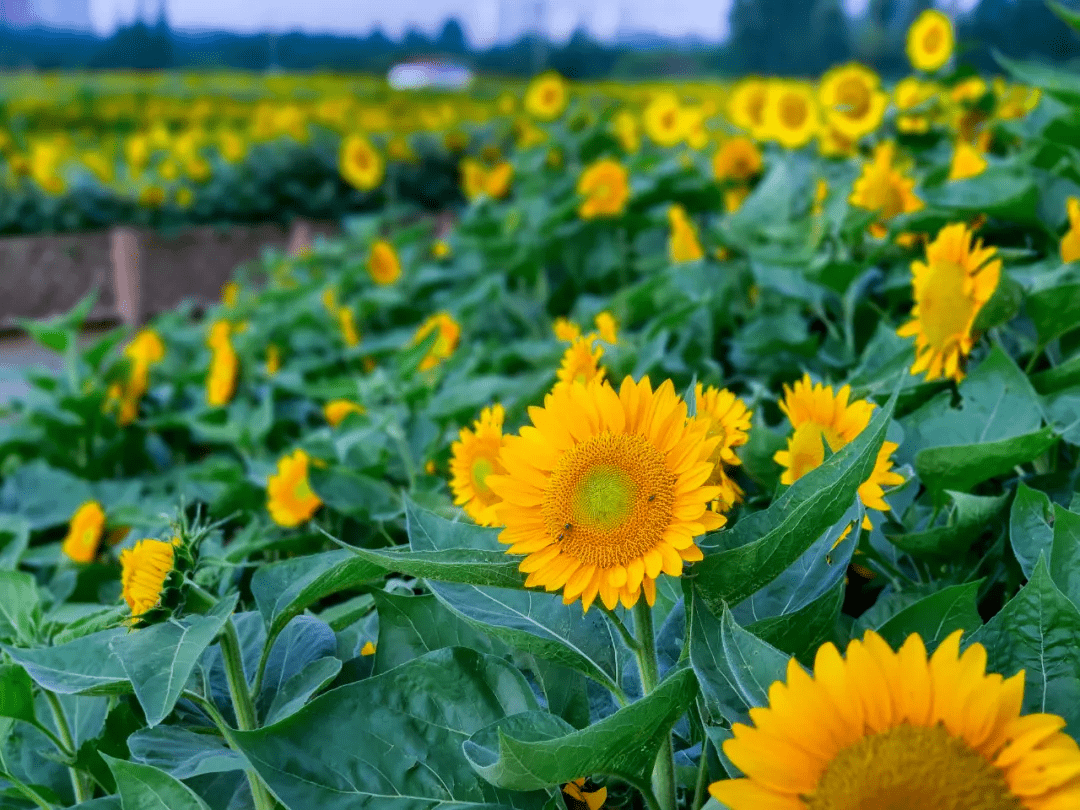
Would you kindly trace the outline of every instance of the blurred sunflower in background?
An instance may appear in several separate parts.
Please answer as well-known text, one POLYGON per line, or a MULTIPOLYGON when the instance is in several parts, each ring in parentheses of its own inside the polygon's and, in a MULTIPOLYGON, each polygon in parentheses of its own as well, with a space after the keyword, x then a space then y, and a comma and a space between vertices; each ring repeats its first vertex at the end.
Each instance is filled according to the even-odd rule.
POLYGON ((550 71, 533 79, 526 90, 524 102, 525 109, 533 116, 542 121, 551 121, 559 117, 567 107, 569 100, 569 91, 565 80, 557 73, 550 71))
POLYGON ((488 475, 499 475, 506 472, 498 458, 503 442, 502 428, 505 415, 503 407, 497 404, 482 411, 479 419, 474 422, 473 428, 461 428, 457 442, 452 443, 450 467, 451 477, 450 485, 455 504, 459 506, 478 524, 484 526, 500 525, 495 507, 502 501, 487 484, 488 475))
POLYGON ((342 140, 339 155, 339 170, 343 178, 351 185, 360 190, 369 191, 379 186, 384 176, 385 166, 381 156, 364 136, 354 133, 342 140))
POLYGON ((934 72, 944 66, 952 55, 955 42, 953 27, 950 18, 936 9, 925 9, 908 30, 906 51, 912 66, 917 70, 925 72, 934 72))
POLYGON ((888 96, 880 88, 880 77, 872 70, 856 62, 831 69, 821 79, 818 91, 818 98, 829 125, 849 140, 856 140, 875 131, 881 125, 888 103, 888 96))

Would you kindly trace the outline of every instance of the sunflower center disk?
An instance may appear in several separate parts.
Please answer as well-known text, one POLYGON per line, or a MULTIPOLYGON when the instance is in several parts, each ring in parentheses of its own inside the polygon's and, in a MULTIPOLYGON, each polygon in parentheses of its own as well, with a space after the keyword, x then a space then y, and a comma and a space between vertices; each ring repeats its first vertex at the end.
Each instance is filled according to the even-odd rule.
POLYGON ((928 275, 917 301, 922 330, 931 346, 942 347, 967 332, 974 316, 974 303, 964 288, 966 273, 963 267, 953 262, 944 261, 930 263, 928 275))
POLYGON ((850 78, 843 81, 838 88, 838 97, 840 110, 846 117, 857 120, 866 115, 869 109, 871 100, 870 92, 864 82, 856 78, 850 78))
POLYGON ((668 468, 660 451, 640 435, 602 433, 577 445, 567 453, 552 472, 551 482, 541 507, 547 531, 561 546, 563 553, 603 569, 625 565, 655 547, 671 522, 675 496, 674 488, 676 477, 668 468))
POLYGON ((1022 803, 1009 789, 1002 772, 960 739, 952 736, 942 724, 928 727, 902 725, 876 735, 868 736, 840 752, 829 765, 813 793, 801 798, 809 810, 948 810, 1022 810, 1022 803))
POLYGON ((925 34, 922 41, 923 49, 928 53, 934 54, 941 48, 944 37, 941 27, 934 25, 929 28, 925 34))
POLYGON ((488 458, 482 457, 478 457, 473 462, 471 471, 474 487, 480 492, 488 492, 489 488, 486 483, 486 479, 493 471, 493 464, 488 458))
POLYGON ((786 126, 792 129, 796 129, 802 127, 805 123, 808 116, 809 110, 806 102, 802 99, 788 94, 781 99, 779 107, 780 118, 786 126))

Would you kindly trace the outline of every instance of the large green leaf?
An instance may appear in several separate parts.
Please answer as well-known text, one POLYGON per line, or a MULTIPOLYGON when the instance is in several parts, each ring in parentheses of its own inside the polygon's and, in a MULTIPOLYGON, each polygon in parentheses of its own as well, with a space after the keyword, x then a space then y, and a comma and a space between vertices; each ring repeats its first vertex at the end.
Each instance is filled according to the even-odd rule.
POLYGON ((547 797, 542 793, 509 793, 479 782, 462 752, 462 743, 481 729, 507 716, 537 710, 536 698, 520 673, 506 662, 462 648, 437 650, 388 672, 334 689, 279 723, 256 731, 234 733, 238 746, 281 803, 291 810, 356 810, 361 807, 394 810, 502 805, 525 809, 542 807, 547 797))
POLYGON ((0 646, 14 661, 24 667, 29 675, 43 688, 59 694, 112 694, 130 690, 128 679, 119 660, 113 655, 111 647, 112 641, 133 631, 122 628, 113 628, 88 635, 59 646, 30 649, 19 649, 5 645, 0 646))
POLYGON ((40 596, 34 577, 24 572, 4 570, 0 570, 0 638, 26 645, 32 644, 36 638, 37 628, 41 618, 40 596))
POLYGON ((24 669, 18 665, 0 665, 0 717, 12 718, 31 723, 35 722, 34 702, 32 681, 24 669))
POLYGON ((106 755, 102 755, 112 772, 121 798, 123 810, 210 810, 209 806, 193 791, 179 780, 152 766, 113 758, 106 755))
POLYGON ((245 769, 246 764, 242 756, 231 750, 217 734, 197 733, 180 726, 162 725, 152 729, 140 729, 128 738, 127 744, 133 760, 162 770, 177 779, 188 779, 195 776, 245 769))
POLYGON ((1040 342, 1045 345, 1055 338, 1080 327, 1080 271, 1073 267, 1067 267, 1060 271, 1050 274, 1055 280, 1041 279, 1037 289, 1028 293, 1026 300, 1026 310, 1034 325, 1040 342))
POLYGON ((19 561, 29 545, 30 525, 24 518, 15 515, 5 514, 0 514, 0 570, 12 570, 18 567, 19 561))
POLYGON ((946 490, 945 495, 953 502, 945 511, 945 524, 914 532, 885 534, 888 540, 902 550, 912 555, 942 558, 949 558, 963 553, 982 533, 1004 507, 1008 499, 1008 495, 996 496, 980 496, 946 490))
POLYGON ((434 650, 450 647, 465 647, 488 654, 496 652, 491 637, 481 632, 445 607, 431 594, 411 596, 375 591, 374 595, 378 613, 378 642, 375 655, 375 671, 381 673, 434 650))
MULTIPOLYGON (((255 698, 256 712, 261 717, 267 717, 270 708, 279 693, 291 679, 298 675, 309 665, 322 659, 333 658, 338 654, 338 639, 328 624, 313 616, 298 616, 293 619, 274 640, 267 656, 259 693, 255 698)), ((315 675, 334 665, 326 664, 323 668, 315 670, 315 675)))
POLYGON ((313 466, 310 471, 311 487, 328 507, 345 514, 378 521, 391 519, 401 514, 401 499, 398 493, 385 483, 340 466, 334 466, 326 469, 313 466))
POLYGON ((924 190, 922 194, 928 206, 952 213, 978 213, 1001 217, 1012 222, 1031 224, 1037 223, 1037 209, 1038 193, 1030 172, 1003 167, 990 167, 980 175, 962 180, 950 181, 941 186, 924 190))
POLYGON ((781 651, 795 656, 804 663, 811 663, 818 646, 833 637, 844 600, 845 585, 843 581, 836 581, 830 589, 805 605, 789 613, 764 619, 750 624, 747 629, 762 640, 781 651))
POLYGON ((540 712, 529 712, 501 720, 473 735, 464 745, 464 752, 474 769, 487 781, 497 786, 515 790, 532 790, 561 784, 591 774, 611 774, 636 784, 647 783, 657 751, 675 722, 689 707, 697 693, 697 683, 691 670, 684 668, 672 673, 650 694, 584 729, 577 730, 556 715, 540 712))
POLYGON ((1024 712, 1049 712, 1062 716, 1067 722, 1067 731, 1074 736, 1080 732, 1080 647, 1075 643, 1080 634, 1080 610, 1058 588, 1052 580, 1045 558, 1040 558, 1031 579, 1005 607, 979 630, 969 636, 969 641, 983 643, 988 653, 988 670, 1010 676, 1022 669, 1025 675, 1024 712))
POLYGON ((1019 81, 1032 87, 1036 87, 1070 104, 1080 104, 1080 80, 1074 71, 1050 66, 1040 62, 1028 61, 1024 62, 1008 58, 995 51, 995 59, 1019 81))
POLYGON ((151 728, 162 722, 172 711, 205 649, 213 642, 235 608, 239 596, 235 594, 222 600, 206 615, 194 615, 181 620, 172 620, 112 638, 110 650, 120 662, 145 713, 147 724, 151 728))
POLYGON ((826 529, 838 522, 855 501, 859 485, 869 477, 886 434, 896 400, 895 393, 885 407, 881 408, 860 435, 821 465, 798 480, 765 511, 742 517, 733 528, 718 535, 727 550, 710 554, 694 567, 695 589, 713 612, 720 613, 726 606, 737 604, 776 578, 810 548, 826 529))
POLYGON ((928 650, 932 651, 946 637, 957 629, 970 633, 980 628, 983 624, 977 608, 977 600, 980 582, 974 582, 945 588, 904 608, 875 629, 896 650, 911 633, 919 633, 928 650))
POLYGON ((1021 481, 1017 486, 1016 494, 1010 511, 1009 530, 1010 541, 1014 554, 1026 577, 1030 578, 1040 556, 1049 553, 1053 539, 1053 529, 1050 522, 1053 513, 1049 497, 1040 491, 1032 489, 1021 481))
POLYGON ((1051 577, 1064 594, 1080 609, 1080 515, 1055 505, 1052 545, 1049 561, 1051 577))

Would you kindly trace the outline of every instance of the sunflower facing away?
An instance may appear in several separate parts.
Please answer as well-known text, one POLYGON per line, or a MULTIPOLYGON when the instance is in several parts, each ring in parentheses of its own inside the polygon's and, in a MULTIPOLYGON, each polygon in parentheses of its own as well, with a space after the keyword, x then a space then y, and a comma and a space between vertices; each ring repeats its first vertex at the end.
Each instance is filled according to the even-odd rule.
POLYGON ((907 39, 907 54, 914 68, 926 72, 933 72, 944 66, 951 56, 954 45, 954 34, 952 24, 949 18, 941 12, 933 9, 927 9, 921 13, 909 29, 907 39))
POLYGON ((881 123, 888 103, 888 97, 880 88, 880 79, 874 71, 856 62, 831 69, 821 79, 818 95, 829 124, 847 139, 856 140, 876 130, 881 123))
POLYGON ((106 516, 99 502, 91 500, 81 504, 70 520, 68 532, 63 542, 62 551, 68 558, 79 563, 89 563, 93 561, 102 538, 106 519, 106 516))
POLYGON ((337 427, 349 415, 353 413, 362 414, 366 413, 364 406, 346 399, 336 399, 328 402, 324 405, 323 410, 324 416, 327 422, 333 427, 337 427))
POLYGON ((485 526, 500 525, 495 508, 501 501, 488 485, 487 479, 490 474, 502 475, 505 471, 498 458, 503 442, 502 428, 505 414, 501 404, 483 410, 473 429, 461 428, 458 441, 453 443, 450 465, 451 479, 450 484, 455 504, 461 506, 476 523, 485 526))
POLYGON ((267 483, 267 505, 270 515, 277 524, 286 527, 295 527, 308 520, 319 508, 323 502, 311 487, 308 476, 310 458, 304 450, 298 449, 292 453, 281 458, 278 462, 276 474, 269 476, 267 483))
MULTIPOLYGON (((784 386, 784 398, 779 404, 795 431, 788 439, 786 449, 775 453, 774 460, 785 468, 780 481, 788 486, 824 462, 823 438, 834 454, 856 438, 869 423, 875 404, 866 400, 849 401, 851 391, 849 386, 844 386, 835 395, 832 387, 812 383, 808 374, 790 387, 784 386)), ((867 480, 859 486, 858 495, 865 507, 886 512, 890 507, 884 499, 884 487, 903 484, 904 478, 893 471, 890 456, 898 447, 896 443, 885 441, 879 451, 874 468, 867 480)), ((868 517, 864 517, 863 528, 871 529, 868 517)))
POLYGON ((1062 730, 1066 722, 1055 714, 1021 714, 1024 685, 1023 671, 1007 679, 986 672, 987 652, 978 642, 960 654, 961 630, 949 635, 929 658, 922 638, 913 633, 895 653, 878 634, 868 631, 861 640, 851 641, 843 658, 831 642, 818 649, 812 676, 792 658, 785 681, 770 686, 768 706, 749 710, 753 725, 733 724, 733 737, 723 744, 723 752, 746 776, 711 784, 710 794, 732 810, 1072 810, 1080 806, 1080 746, 1062 730))
POLYGON ((181 543, 178 537, 171 542, 149 539, 140 540, 132 547, 120 552, 122 594, 131 611, 132 617, 138 619, 161 604, 167 582, 175 567, 175 548, 181 543))
POLYGON ((1060 253, 1063 262, 1067 263, 1080 261, 1080 198, 1070 197, 1067 201, 1067 212, 1069 223, 1069 229, 1062 238, 1060 245, 1060 253))
POLYGON ((506 438, 499 458, 507 474, 488 476, 487 483, 504 502, 495 509, 505 527, 498 538, 510 546, 508 553, 528 555, 520 564, 528 587, 542 586, 549 592, 562 589, 564 605, 581 599, 585 611, 597 597, 610 609, 620 602, 631 608, 643 595, 650 606, 655 600, 655 582, 662 572, 679 577, 684 563, 704 558, 693 538, 725 524, 725 518, 707 508, 719 495, 720 487, 705 485, 714 468, 710 460, 720 438, 707 439, 708 422, 687 418, 687 408, 668 380, 654 391, 647 376, 637 383, 627 376, 618 392, 607 382, 562 386, 546 395, 543 407, 530 408, 531 425, 506 438))
POLYGON ((668 242, 668 252, 670 260, 674 263, 680 263, 700 260, 704 255, 696 230, 685 210, 681 205, 676 204, 669 207, 668 214, 671 229, 668 242))
POLYGON ((375 283, 381 285, 388 285, 397 281, 401 275, 401 266, 398 254, 390 242, 381 239, 374 242, 370 252, 367 264, 368 272, 375 283))
POLYGON ((910 321, 899 328, 896 333, 903 337, 915 337, 916 358, 911 370, 912 375, 927 371, 927 380, 949 377, 959 382, 964 376, 960 361, 969 354, 974 343, 972 329, 978 313, 990 299, 997 287, 1001 271, 1001 260, 995 258, 995 247, 983 247, 980 240, 972 244, 973 234, 963 222, 944 226, 933 242, 926 247, 926 262, 914 261, 911 266, 914 303, 910 321))
POLYGON ((593 380, 603 380, 606 371, 600 364, 600 359, 603 354, 603 346, 594 346, 597 336, 591 335, 575 337, 564 353, 557 375, 558 381, 555 388, 571 385, 575 383, 587 384, 593 380))
POLYGON ((746 182, 762 171, 762 156, 757 146, 749 137, 737 136, 725 140, 721 145, 711 161, 715 178, 720 182, 729 181, 740 183, 746 182))
POLYGON ((623 165, 613 159, 600 159, 589 166, 581 173, 577 186, 577 193, 584 198, 579 208, 579 216, 584 219, 619 216, 624 210, 630 193, 628 172, 623 165))
POLYGON ((698 419, 708 423, 707 438, 719 437, 719 441, 710 459, 715 465, 713 473, 706 483, 720 487, 720 492, 714 506, 719 512, 726 512, 734 505, 742 501, 743 491, 729 475, 726 468, 741 465, 741 460, 735 455, 734 448, 747 444, 751 422, 751 414, 743 401, 727 390, 713 387, 704 388, 699 382, 695 389, 696 415, 698 419))
POLYGON ((210 366, 206 380, 206 398, 207 404, 213 407, 225 406, 232 398, 235 392, 239 361, 238 356, 230 341, 227 329, 219 340, 215 340, 212 333, 212 353, 210 366))
POLYGON ((382 158, 366 138, 358 134, 353 134, 342 140, 339 157, 339 167, 342 177, 351 185, 360 190, 371 190, 377 187, 382 181, 384 173, 384 163, 382 158))
POLYGON ((925 205, 914 193, 915 181, 907 177, 893 166, 895 147, 891 142, 882 142, 875 150, 872 160, 864 164, 861 175, 854 184, 849 199, 851 205, 878 213, 878 221, 871 224, 869 230, 875 236, 882 239, 887 233, 886 224, 899 214, 920 210, 925 205))

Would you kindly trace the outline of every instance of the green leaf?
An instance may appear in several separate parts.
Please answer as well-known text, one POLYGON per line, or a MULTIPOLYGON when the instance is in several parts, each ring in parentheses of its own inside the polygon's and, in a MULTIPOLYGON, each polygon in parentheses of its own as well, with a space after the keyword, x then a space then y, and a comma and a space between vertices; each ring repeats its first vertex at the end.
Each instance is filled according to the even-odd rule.
POLYGON ((177 779, 188 779, 195 776, 239 770, 247 767, 243 757, 231 750, 217 734, 197 733, 179 726, 162 725, 152 729, 140 729, 128 737, 127 744, 133 760, 162 770, 177 779))
POLYGON ((1052 545, 1049 563, 1051 578, 1066 596, 1080 609, 1080 516, 1055 504, 1052 545))
POLYGON ((993 327, 1003 324, 1012 319, 1019 310, 1021 304, 1024 300, 1024 288, 1007 273, 1003 271, 1000 276, 999 282, 990 299, 979 311, 971 330, 977 334, 983 334, 993 327))
POLYGON ((113 774, 124 810, 210 810, 209 806, 196 794, 182 782, 153 766, 113 758, 103 754, 105 760, 113 774))
POLYGON ((781 651, 796 656, 801 662, 811 662, 818 647, 833 636, 844 599, 844 582, 838 581, 830 589, 813 601, 792 612, 764 619, 750 624, 747 629, 762 640, 781 651))
POLYGON ((12 570, 16 569, 23 554, 29 545, 30 531, 29 523, 25 519, 15 515, 4 514, 0 516, 0 570, 12 570))
POLYGON ((919 633, 929 651, 933 651, 946 636, 959 629, 969 633, 982 627, 982 621, 977 609, 977 600, 980 582, 973 582, 945 588, 904 608, 884 622, 877 631, 894 649, 898 649, 910 634, 919 633))
POLYGON ((766 510, 742 517, 733 527, 719 535, 727 550, 710 554, 695 566, 695 590, 714 613, 722 612, 725 606, 737 604, 770 582, 799 558, 821 535, 826 529, 836 523, 854 503, 859 485, 869 477, 886 434, 896 400, 895 393, 885 407, 881 408, 860 435, 821 465, 798 480, 766 510))
POLYGON ((737 625, 729 610, 725 609, 719 621, 708 609, 703 601, 695 596, 691 622, 690 645, 690 662, 701 686, 705 706, 712 718, 724 718, 728 723, 746 722, 748 709, 768 704, 768 688, 776 681, 785 680, 790 657, 737 625))
POLYGON ((376 480, 340 466, 325 468, 312 466, 309 472, 312 490, 324 501, 326 506, 344 514, 379 521, 391 520, 401 514, 401 496, 384 482, 376 480))
POLYGON ((450 647, 466 647, 489 655, 496 651, 490 637, 476 629, 440 603, 434 595, 407 596, 375 590, 374 595, 378 613, 378 642, 375 655, 375 672, 381 673, 435 650, 450 647))
POLYGON ((313 616, 298 616, 293 619, 274 640, 267 656, 260 691, 255 700, 257 714, 265 717, 278 691, 291 679, 298 674, 308 665, 323 658, 335 657, 338 651, 338 639, 328 624, 313 616))
POLYGON ((203 652, 215 639, 237 605, 238 595, 234 594, 217 603, 207 615, 194 615, 181 620, 171 620, 113 638, 109 648, 120 662, 145 713, 147 725, 152 728, 162 722, 172 711, 203 652))
POLYGON ((1025 305, 1026 311, 1035 327, 1040 344, 1045 345, 1055 338, 1080 327, 1080 275, 1075 267, 1065 266, 1057 270, 1049 270, 1037 278, 1035 289, 1028 292, 1025 305))
POLYGON ((1033 61, 1026 62, 1010 59, 995 50, 994 55, 996 60, 1021 83, 1038 88, 1070 104, 1080 104, 1080 80, 1074 71, 1057 68, 1033 61))
POLYGON ((941 209, 951 213, 977 213, 1000 217, 1012 222, 1034 224, 1038 223, 1037 212, 1038 192, 1030 173, 1005 167, 990 167, 979 176, 950 182, 935 188, 926 189, 922 192, 924 200, 929 207, 941 209))
POLYGON ((516 790, 532 790, 561 784, 588 774, 601 773, 616 776, 639 785, 648 778, 658 749, 676 721, 689 707, 697 693, 697 683, 691 670, 686 667, 673 673, 650 694, 584 729, 578 731, 554 714, 532 712, 506 718, 474 734, 464 745, 464 754, 478 774, 496 786, 516 790))
POLYGON ((1030 578, 1040 556, 1049 553, 1053 539, 1053 529, 1050 523, 1053 513, 1049 497, 1040 491, 1032 489, 1021 481, 1017 486, 1016 494, 1010 511, 1009 528, 1010 544, 1025 576, 1030 578))
POLYGON ((988 653, 988 670, 1008 677, 1023 669, 1025 673, 1024 713, 1047 712, 1061 715, 1067 722, 1066 732, 1075 737, 1080 731, 1080 650, 1075 641, 1080 634, 1080 611, 1057 587, 1052 580, 1045 559, 1041 558, 1031 579, 1003 609, 967 640, 971 643, 983 643, 988 653))
POLYGON ((266 725, 275 723, 296 712, 310 700, 312 696, 330 684, 342 669, 342 661, 334 657, 323 657, 308 664, 300 671, 285 681, 275 693, 265 716, 266 725))
POLYGON ((281 722, 256 731, 232 733, 240 749, 280 802, 291 810, 354 810, 371 807, 380 810, 421 810, 460 805, 505 805, 523 810, 541 809, 547 798, 545 793, 511 794, 478 781, 462 752, 462 742, 503 717, 537 710, 536 698, 520 673, 505 661, 461 648, 437 650, 385 673, 331 690, 281 722))
POLYGON ((485 587, 429 581, 428 586, 441 603, 456 615, 480 631, 488 633, 517 649, 576 670, 615 691, 619 689, 617 632, 603 612, 597 609, 584 614, 579 603, 564 605, 560 596, 543 592, 485 587))
POLYGON ((325 597, 344 591, 354 589, 384 576, 386 569, 380 565, 358 557, 348 550, 343 549, 286 560, 261 566, 252 577, 251 592, 267 626, 268 635, 274 637, 296 616, 325 597))
POLYGON ((1074 386, 1080 385, 1080 354, 1055 367, 1030 376, 1030 380, 1035 390, 1044 395, 1052 394, 1074 386))
POLYGON ((120 662, 111 652, 111 641, 132 632, 124 628, 113 628, 88 635, 59 646, 33 649, 19 649, 4 645, 0 646, 14 661, 24 667, 32 679, 43 688, 59 694, 114 694, 129 691, 130 685, 120 662))
POLYGON ((19 467, 5 479, 0 491, 0 502, 13 505, 14 512, 26 520, 31 530, 45 529, 67 523, 78 507, 93 496, 93 490, 88 482, 66 471, 51 466, 43 460, 36 459, 19 467))
POLYGON ((894 545, 911 555, 950 558, 963 553, 982 534, 1008 501, 1008 495, 994 497, 973 495, 946 490, 946 494, 952 502, 946 513, 946 524, 916 532, 885 534, 886 538, 894 545))
POLYGON ((24 721, 33 724, 35 720, 33 689, 32 680, 22 667, 14 665, 0 665, 0 717, 6 717, 24 721))
POLYGON ((40 596, 34 577, 24 572, 0 570, 0 639, 6 639, 26 645, 32 644, 35 640, 40 619, 40 596))
POLYGON ((88 316, 98 296, 98 289, 95 287, 66 313, 40 320, 18 319, 18 324, 37 342, 44 347, 59 353, 63 353, 74 344, 75 334, 88 316))
POLYGON ((464 548, 441 551, 376 550, 348 547, 352 554, 373 564, 381 566, 384 571, 394 572, 428 580, 509 588, 524 588, 525 576, 518 571, 519 559, 508 557, 501 551, 489 551, 464 548))
POLYGON ((1047 0, 1047 4, 1056 15, 1080 34, 1080 12, 1075 11, 1053 0, 1047 0))

